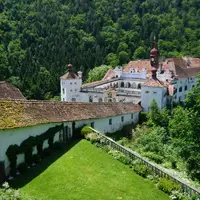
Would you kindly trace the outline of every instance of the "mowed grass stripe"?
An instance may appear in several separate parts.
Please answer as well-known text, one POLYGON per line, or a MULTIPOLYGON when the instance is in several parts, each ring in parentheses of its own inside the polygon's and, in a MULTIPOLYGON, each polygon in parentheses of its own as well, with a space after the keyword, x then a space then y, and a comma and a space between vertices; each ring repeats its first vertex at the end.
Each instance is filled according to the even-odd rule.
POLYGON ((85 140, 82 140, 51 165, 42 173, 22 188, 22 190, 32 196, 38 197, 44 200, 112 200, 116 199, 131 200, 169 200, 168 196, 156 188, 155 185, 146 179, 144 179, 136 174, 127 166, 114 159, 100 149, 95 147, 85 140))

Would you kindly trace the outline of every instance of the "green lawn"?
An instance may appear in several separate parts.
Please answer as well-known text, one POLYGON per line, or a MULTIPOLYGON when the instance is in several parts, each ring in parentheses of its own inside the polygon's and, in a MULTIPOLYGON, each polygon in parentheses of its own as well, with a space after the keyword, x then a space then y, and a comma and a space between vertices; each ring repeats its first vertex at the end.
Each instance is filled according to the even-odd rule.
POLYGON ((136 174, 129 168, 101 150, 92 145, 87 140, 82 140, 53 163, 40 174, 38 176, 22 187, 22 190, 31 196, 38 197, 45 200, 113 200, 117 199, 128 200, 169 200, 169 197, 155 187, 155 185, 146 179, 144 179, 136 174))

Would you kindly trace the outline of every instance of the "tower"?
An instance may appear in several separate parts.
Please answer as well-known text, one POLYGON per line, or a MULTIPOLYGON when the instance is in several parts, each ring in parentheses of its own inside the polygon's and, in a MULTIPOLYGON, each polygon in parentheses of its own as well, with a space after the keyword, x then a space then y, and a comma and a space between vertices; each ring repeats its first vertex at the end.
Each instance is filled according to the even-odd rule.
POLYGON ((65 101, 70 102, 80 101, 80 93, 82 82, 82 75, 80 72, 78 77, 73 71, 72 68, 72 64, 68 64, 68 71, 67 73, 60 77, 61 95, 61 101, 65 101))
POLYGON ((154 40, 154 46, 152 50, 150 52, 150 60, 152 75, 152 79, 156 80, 157 79, 156 77, 157 71, 159 67, 159 53, 157 47, 155 37, 154 40))
POLYGON ((150 52, 150 61, 151 67, 152 77, 148 80, 142 85, 141 96, 141 104, 145 112, 148 112, 149 108, 149 106, 153 100, 156 100, 157 103, 159 108, 162 108, 166 106, 166 93, 167 89, 163 83, 157 79, 157 71, 159 67, 159 51, 158 51, 155 39, 154 40, 154 46, 150 52))

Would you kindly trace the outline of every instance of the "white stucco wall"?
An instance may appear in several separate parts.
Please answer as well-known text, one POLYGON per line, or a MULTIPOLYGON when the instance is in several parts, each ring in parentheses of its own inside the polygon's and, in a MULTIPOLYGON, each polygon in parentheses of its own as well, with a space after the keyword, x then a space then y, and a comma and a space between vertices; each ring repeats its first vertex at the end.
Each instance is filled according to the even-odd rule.
POLYGON ((68 80, 62 79, 60 80, 61 96, 61 101, 66 101, 71 102, 73 98, 74 99, 76 100, 74 101, 79 101, 80 91, 82 83, 82 79, 78 78, 79 79, 72 79, 68 80))
POLYGON ((91 125, 92 122, 94 122, 94 129, 95 129, 102 133, 110 132, 114 132, 118 130, 123 126, 127 124, 133 123, 137 123, 139 119, 139 113, 134 113, 133 116, 133 120, 132 118, 132 114, 128 114, 112 117, 105 118, 99 119, 95 119, 80 121, 76 121, 76 128, 80 127, 85 124, 90 125, 91 125), (112 125, 109 125, 109 119, 112 119, 112 125), (121 121, 121 117, 123 116, 124 118, 124 122, 121 121))
MULTIPOLYGON (((36 126, 20 128, 14 129, 0 130, 0 161, 5 161, 5 163, 6 173, 8 170, 9 162, 7 157, 5 153, 10 145, 15 144, 19 145, 26 139, 31 136, 36 136, 41 134, 48 130, 49 128, 54 127, 57 125, 59 125, 62 123, 52 123, 50 124, 44 124, 36 126)), ((23 157, 20 157, 20 155, 18 161, 17 159, 18 164, 22 162, 23 162, 23 157)), ((48 143, 48 141, 45 141, 43 147, 44 148, 49 146, 48 143)), ((34 153, 36 153, 37 152, 36 147, 33 152, 34 153)), ((69 126, 71 126, 71 123, 68 123, 69 126)))
POLYGON ((167 96, 166 95, 166 88, 162 87, 148 87, 144 86, 142 87, 141 98, 141 105, 143 109, 144 112, 148 112, 149 108, 150 105, 153 100, 154 99, 155 99, 157 103, 159 108, 164 108, 166 105, 167 96))
POLYGON ((194 77, 192 78, 187 78, 179 80, 175 80, 171 82, 177 90, 177 92, 175 93, 173 98, 174 102, 178 102, 177 103, 184 100, 187 94, 192 88, 192 87, 196 85, 196 83, 197 79, 194 77), (179 91, 179 90, 182 86, 182 91, 179 91), (185 86, 187 86, 187 90, 185 90, 185 86))
MULTIPOLYGON (((61 125, 61 123, 52 123, 48 124, 44 124, 30 127, 19 128, 15 129, 0 130, 0 161, 5 161, 5 171, 7 175, 9 172, 9 161, 6 155, 6 152, 9 146, 15 144, 19 145, 26 139, 31 136, 36 136, 41 134, 48 130, 49 128, 54 127, 57 125, 61 125)), ((85 124, 91 125, 92 121, 94 124, 94 128, 99 131, 103 133, 110 132, 114 132, 120 129, 123 125, 133 123, 137 123, 139 119, 139 113, 134 113, 132 114, 127 114, 123 115, 105 118, 99 119, 94 119, 78 121, 75 122, 75 127, 77 128, 85 124), (109 121, 111 119, 112 119, 112 123, 110 126, 109 121), (122 123, 122 117, 123 116, 124 119, 122 123)), ((68 126, 68 138, 72 137, 72 122, 64 122, 64 127, 68 126)), ((65 130, 63 131, 56 133, 56 134, 54 138, 54 142, 60 140, 60 139, 59 135, 65 133, 65 130)), ((20 154, 19 156, 18 154, 17 164, 19 164, 24 161, 24 154, 20 154)), ((43 149, 48 147, 48 140, 45 140, 43 144, 43 149)), ((35 148, 34 147, 33 154, 37 154, 37 149, 35 148)))

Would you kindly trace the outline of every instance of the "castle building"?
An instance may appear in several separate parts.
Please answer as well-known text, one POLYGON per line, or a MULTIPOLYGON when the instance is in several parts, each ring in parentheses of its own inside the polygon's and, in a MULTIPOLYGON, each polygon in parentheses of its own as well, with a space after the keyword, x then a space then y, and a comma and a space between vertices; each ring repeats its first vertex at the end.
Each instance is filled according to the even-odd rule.
POLYGON ((130 102, 137 103, 141 102, 141 105, 144 111, 147 112, 150 104, 154 98, 160 108, 164 108, 169 103, 171 98, 173 99, 173 102, 179 103, 185 99, 186 95, 191 88, 195 86, 196 82, 196 77, 200 71, 200 59, 188 57, 180 58, 169 58, 162 61, 159 57, 159 52, 155 41, 154 46, 150 53, 150 60, 143 60, 131 61, 126 65, 124 69, 120 66, 118 66, 114 69, 109 69, 102 80, 85 84, 82 84, 82 73, 78 71, 78 75, 72 72, 72 65, 68 65, 68 73, 67 73, 61 77, 61 100, 69 102, 75 101, 78 102, 130 102), (173 97, 169 96, 169 87, 173 88, 173 97))

